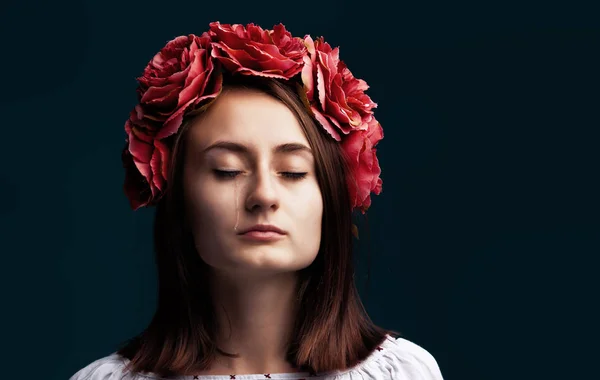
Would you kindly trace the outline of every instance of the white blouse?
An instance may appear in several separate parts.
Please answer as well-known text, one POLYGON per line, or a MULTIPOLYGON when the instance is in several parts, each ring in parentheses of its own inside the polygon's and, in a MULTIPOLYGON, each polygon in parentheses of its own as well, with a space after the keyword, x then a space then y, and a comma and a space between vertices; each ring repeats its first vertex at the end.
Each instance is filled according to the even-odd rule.
MULTIPOLYGON (((441 372, 435 359, 430 353, 418 345, 403 338, 394 338, 388 335, 386 340, 364 360, 355 366, 345 370, 310 375, 309 373, 248 374, 244 375, 221 375, 181 376, 174 378, 178 380, 256 380, 273 379, 284 380, 302 380, 310 378, 316 380, 443 380, 441 372)), ((162 378, 151 373, 137 374, 133 375, 129 371, 124 378, 122 370, 129 360, 114 353, 91 363, 74 374, 69 380, 157 380, 162 378)))

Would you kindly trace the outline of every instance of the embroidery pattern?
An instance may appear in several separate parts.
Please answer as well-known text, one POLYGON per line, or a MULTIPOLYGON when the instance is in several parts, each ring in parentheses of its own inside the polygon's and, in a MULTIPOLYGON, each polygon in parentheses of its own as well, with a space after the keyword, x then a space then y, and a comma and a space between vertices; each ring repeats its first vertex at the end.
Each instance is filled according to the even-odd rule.
MULTIPOLYGON (((309 377, 317 377, 318 375, 317 373, 313 371, 309 371, 309 377)), ((271 374, 264 374, 264 377, 268 379, 272 379, 271 374)), ((236 375, 230 375, 230 380, 234 380, 236 379, 236 375)), ((383 347, 379 346, 375 348, 378 351, 382 351, 383 349, 383 347)), ((199 378, 197 375, 192 377, 195 380, 199 380, 199 378)), ((296 380, 306 380, 306 378, 300 378, 296 380)))

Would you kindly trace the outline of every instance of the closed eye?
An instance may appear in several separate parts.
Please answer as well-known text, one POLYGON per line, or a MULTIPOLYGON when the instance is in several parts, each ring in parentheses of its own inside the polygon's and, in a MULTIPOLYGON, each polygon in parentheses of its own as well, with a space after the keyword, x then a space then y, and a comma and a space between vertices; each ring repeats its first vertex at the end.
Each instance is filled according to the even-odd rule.
MULTIPOLYGON (((237 176, 243 172, 238 170, 230 171, 214 169, 213 171, 218 178, 227 179, 235 178, 237 176)), ((281 172, 282 176, 289 179, 295 180, 299 180, 305 178, 308 172, 281 172)))
POLYGON ((305 178, 307 174, 307 172, 283 172, 282 175, 287 178, 295 180, 297 180, 305 178))
POLYGON ((213 171, 218 178, 225 178, 223 179, 230 178, 234 178, 242 172, 240 171, 227 171, 214 169, 213 171))

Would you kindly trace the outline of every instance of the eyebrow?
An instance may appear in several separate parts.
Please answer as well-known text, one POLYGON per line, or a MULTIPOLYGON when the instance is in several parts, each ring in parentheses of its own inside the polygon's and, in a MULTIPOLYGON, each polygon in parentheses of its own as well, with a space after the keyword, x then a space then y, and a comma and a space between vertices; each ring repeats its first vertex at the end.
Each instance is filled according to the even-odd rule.
MULTIPOLYGON (((203 150, 203 154, 207 152, 214 149, 222 149, 238 153, 248 154, 250 150, 247 146, 237 143, 229 141, 218 141, 208 146, 208 147, 203 150)), ((312 155, 312 150, 307 146, 303 144, 299 143, 286 143, 275 146, 273 150, 274 153, 290 153, 294 152, 303 151, 308 153, 312 155)))

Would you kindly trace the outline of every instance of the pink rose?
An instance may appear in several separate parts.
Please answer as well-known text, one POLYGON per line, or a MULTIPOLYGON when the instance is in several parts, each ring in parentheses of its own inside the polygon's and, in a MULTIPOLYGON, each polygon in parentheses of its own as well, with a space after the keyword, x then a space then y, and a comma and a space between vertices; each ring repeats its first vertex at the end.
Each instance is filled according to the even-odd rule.
POLYGON ((139 80, 138 92, 140 99, 139 117, 153 120, 163 124, 155 137, 160 140, 176 132, 180 126, 186 109, 208 98, 215 98, 221 90, 222 80, 220 72, 215 69, 211 55, 213 47, 210 38, 206 32, 199 37, 192 34, 178 37, 168 43, 153 58, 148 64, 139 80))
POLYGON ((375 147, 379 141, 383 138, 383 131, 381 126, 373 115, 369 115, 366 119, 367 130, 357 130, 349 133, 341 143, 349 164, 352 175, 349 176, 348 183, 353 208, 359 207, 363 213, 370 207, 371 201, 370 193, 380 194, 382 187, 381 171, 377 157, 375 147))
POLYGON ((214 22, 210 24, 210 35, 213 39, 213 43, 217 48, 213 54, 229 72, 283 79, 288 79, 302 71, 303 59, 306 49, 301 38, 292 37, 282 24, 276 25, 273 30, 265 30, 251 23, 245 27, 239 24, 228 25, 214 22))
POLYGON ((157 199, 164 190, 166 185, 170 153, 167 145, 155 137, 157 128, 152 121, 138 118, 139 114, 136 110, 132 110, 130 116, 125 125, 125 130, 127 134, 127 145, 122 156, 124 167, 126 168, 125 191, 130 201, 132 208, 136 209, 146 205, 157 199))
POLYGON ((354 130, 367 129, 367 119, 377 105, 363 92, 369 88, 365 81, 354 77, 343 61, 339 60, 339 48, 332 49, 330 45, 320 38, 313 42, 312 38, 307 35, 304 41, 309 54, 304 57, 304 64, 301 77, 312 110, 317 120, 336 141, 341 141, 340 133, 347 134, 354 130))

